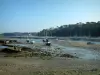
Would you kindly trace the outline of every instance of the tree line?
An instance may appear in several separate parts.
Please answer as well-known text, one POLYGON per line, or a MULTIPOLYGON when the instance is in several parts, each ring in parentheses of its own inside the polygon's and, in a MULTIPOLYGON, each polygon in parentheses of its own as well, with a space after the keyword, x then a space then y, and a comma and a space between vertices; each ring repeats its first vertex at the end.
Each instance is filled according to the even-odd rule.
POLYGON ((100 21, 96 22, 88 22, 84 23, 80 22, 75 24, 63 25, 59 27, 58 26, 55 28, 43 29, 42 31, 38 32, 38 34, 36 35, 41 36, 56 36, 61 37, 59 36, 64 37, 69 37, 69 36, 73 37, 74 36, 81 37, 85 36, 90 37, 99 37, 100 35, 100 21))

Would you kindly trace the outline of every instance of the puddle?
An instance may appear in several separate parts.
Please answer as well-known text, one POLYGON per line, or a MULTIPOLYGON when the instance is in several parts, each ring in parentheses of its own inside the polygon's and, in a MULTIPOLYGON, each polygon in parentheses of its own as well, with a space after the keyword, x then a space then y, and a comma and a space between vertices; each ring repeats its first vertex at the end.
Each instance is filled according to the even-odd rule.
POLYGON ((7 48, 7 46, 0 46, 0 50, 1 49, 7 48))

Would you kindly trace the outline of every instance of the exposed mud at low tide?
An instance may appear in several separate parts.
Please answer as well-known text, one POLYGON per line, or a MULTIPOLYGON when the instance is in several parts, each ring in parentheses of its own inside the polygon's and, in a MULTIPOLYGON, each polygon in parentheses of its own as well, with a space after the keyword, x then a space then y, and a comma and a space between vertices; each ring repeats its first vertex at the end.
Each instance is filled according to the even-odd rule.
MULTIPOLYGON (((54 57, 56 53, 57 55, 57 51, 59 55, 61 52, 62 54, 66 53, 71 55, 74 56, 75 56, 82 59, 89 59, 100 60, 100 53, 94 50, 83 48, 79 47, 75 47, 69 46, 67 42, 66 43, 63 47, 63 43, 64 45, 65 41, 60 41, 60 43, 56 41, 57 42, 53 41, 52 44, 52 45, 53 46, 49 47, 44 46, 41 39, 36 39, 35 41, 37 42, 34 44, 11 44, 9 45, 14 45, 18 46, 16 45, 24 47, 28 47, 32 49, 41 49, 41 51, 45 51, 50 52, 53 54, 54 57), (57 49, 58 48, 60 49, 57 49)), ((25 42, 25 39, 18 39, 19 41, 24 42, 25 42)), ((0 46, 2 48, 7 47, 5 46, 0 46)))
POLYGON ((59 46, 62 47, 63 51, 70 54, 78 57, 84 59, 91 59, 100 60, 100 53, 99 53, 96 51, 91 50, 87 49, 79 48, 73 47, 69 47, 59 46))
MULTIPOLYGON (((53 44, 56 46, 60 47, 64 53, 68 53, 74 56, 76 56, 82 59, 86 59, 87 60, 91 59, 96 60, 100 60, 100 52, 98 48, 98 50, 94 50, 90 48, 84 47, 85 48, 81 47, 74 47, 74 46, 69 44, 69 42, 65 40, 66 41, 58 41, 60 40, 56 41, 55 40, 51 42, 55 43, 53 44)), ((77 43, 76 42, 76 44, 77 44, 77 43)))
MULTIPOLYGON (((90 50, 92 49, 87 49, 75 47, 73 47, 66 45, 63 46, 63 45, 55 42, 54 44, 53 42, 51 47, 44 46, 41 42, 41 44, 37 43, 39 44, 17 44, 15 45, 25 46, 25 47, 27 46, 33 49, 35 48, 35 52, 37 48, 38 49, 41 49, 41 51, 54 53, 53 54, 54 57, 55 55, 55 54, 59 54, 64 53, 63 57, 55 57, 53 59, 47 60, 41 59, 38 57, 15 57, 17 58, 13 57, 6 57, 0 56, 0 75, 41 75, 39 74, 44 75, 99 75, 100 73, 100 62, 99 57, 100 57, 98 52, 96 51, 90 50), (73 59, 75 58, 68 58, 66 57, 66 53, 68 53, 67 57, 68 55, 69 57, 69 54, 74 56, 78 56, 80 58, 73 59), (94 60, 89 60, 89 59, 93 59, 94 60), (97 55, 99 56, 96 56, 97 55)), ((22 54, 26 54, 26 52, 25 52, 22 54)), ((64 44, 63 42, 65 41, 62 41, 63 44, 64 44)), ((44 53, 43 55, 45 55, 44 53)))

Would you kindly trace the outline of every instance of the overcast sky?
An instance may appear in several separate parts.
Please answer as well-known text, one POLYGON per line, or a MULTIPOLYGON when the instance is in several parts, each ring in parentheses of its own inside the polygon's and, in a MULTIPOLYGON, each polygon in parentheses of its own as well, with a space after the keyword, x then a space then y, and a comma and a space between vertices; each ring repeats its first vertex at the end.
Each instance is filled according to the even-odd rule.
POLYGON ((67 24, 71 24, 79 22, 84 22, 82 23, 89 21, 96 21, 94 22, 100 21, 100 0, 0 0, 0 33, 5 32, 36 32, 42 30, 44 28, 54 27, 67 24))

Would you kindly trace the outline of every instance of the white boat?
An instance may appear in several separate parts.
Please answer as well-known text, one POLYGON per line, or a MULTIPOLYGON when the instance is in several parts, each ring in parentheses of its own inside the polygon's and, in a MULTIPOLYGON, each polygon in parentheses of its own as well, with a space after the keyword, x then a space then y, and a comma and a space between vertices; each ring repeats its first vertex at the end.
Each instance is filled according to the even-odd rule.
POLYGON ((34 44, 36 42, 34 41, 30 41, 31 44, 34 44))
POLYGON ((27 38, 26 42, 30 44, 34 44, 36 42, 34 40, 30 40, 29 37, 30 36, 32 35, 30 33, 27 37, 27 38))
POLYGON ((43 40, 44 45, 49 46, 51 46, 51 42, 48 40, 47 36, 47 32, 44 32, 44 36, 46 33, 46 36, 43 40))

